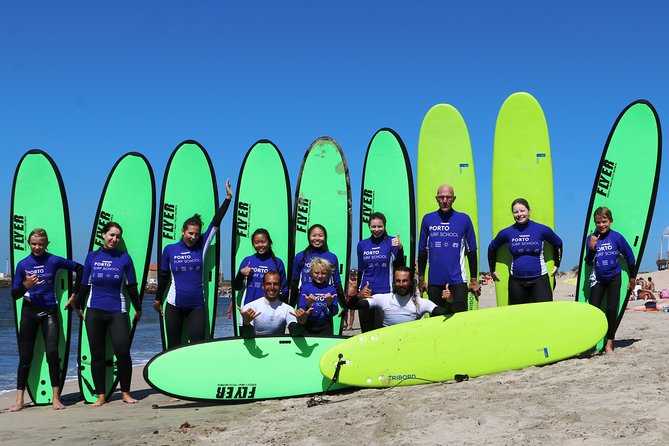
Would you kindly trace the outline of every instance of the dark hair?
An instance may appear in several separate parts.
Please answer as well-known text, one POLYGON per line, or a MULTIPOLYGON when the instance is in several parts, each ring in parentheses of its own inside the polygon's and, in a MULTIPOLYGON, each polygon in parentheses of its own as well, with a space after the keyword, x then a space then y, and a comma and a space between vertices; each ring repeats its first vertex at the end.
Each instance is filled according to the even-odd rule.
POLYGON ((264 285, 266 280, 265 280, 267 276, 271 275, 275 275, 278 276, 280 281, 280 275, 278 271, 274 270, 268 270, 263 276, 263 283, 264 285))
POLYGON ((117 223, 113 221, 110 221, 103 226, 101 230, 101 233, 107 233, 112 228, 117 228, 120 232, 122 236, 123 231, 122 227, 117 223))
POLYGON ((183 223, 182 230, 187 230, 189 226, 197 226, 201 229, 203 225, 202 218, 201 220, 201 215, 196 213, 191 217, 189 218, 183 223))
POLYGON ((276 267, 278 268, 278 263, 275 255, 273 251, 272 246, 273 243, 271 237, 267 229, 261 228, 257 228, 253 233, 251 238, 252 244, 256 235, 263 235, 267 238, 269 246, 268 248, 268 252, 272 258, 274 262, 276 267))
POLYGON ((600 217, 606 217, 609 221, 613 222, 612 212, 611 211, 608 207, 600 206, 594 211, 593 215, 593 219, 599 216, 600 217))
POLYGON ((307 233, 308 241, 309 245, 307 249, 309 249, 311 246, 309 239, 309 237, 314 229, 320 228, 323 231, 324 235, 324 240, 323 247, 326 251, 330 251, 327 245, 327 231, 325 227, 323 225, 319 224, 314 224, 308 228, 307 233))
POLYGON ((652 277, 649 276, 647 280, 650 281, 652 281, 652 277))
POLYGON ((28 238, 28 242, 30 242, 30 238, 34 236, 37 237, 45 237, 48 243, 48 236, 46 230, 42 228, 34 228, 30 233, 28 238))
MULTIPOLYGON (((369 220, 368 226, 372 226, 371 225, 372 220, 377 219, 382 221, 385 228, 386 224, 387 226, 387 221, 385 216, 383 213, 379 212, 375 212, 370 215, 369 220)), ((385 238, 387 235, 387 230, 386 232, 384 227, 384 232, 381 238, 385 238)))
POLYGON ((513 212, 513 208, 516 204, 520 204, 526 207, 529 212, 531 210, 530 207, 530 206, 527 200, 523 198, 518 198, 514 200, 513 201, 511 205, 511 209, 513 212))

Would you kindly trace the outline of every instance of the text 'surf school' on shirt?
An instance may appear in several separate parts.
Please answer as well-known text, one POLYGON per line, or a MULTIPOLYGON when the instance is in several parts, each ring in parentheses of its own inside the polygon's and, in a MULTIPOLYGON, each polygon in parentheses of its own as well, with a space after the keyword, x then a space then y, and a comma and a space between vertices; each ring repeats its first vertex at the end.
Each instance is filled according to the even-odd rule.
POLYGON ((114 312, 127 312, 126 304, 123 292, 124 286, 131 286, 137 284, 135 269, 131 258, 127 252, 123 252, 113 249, 100 248, 100 249, 89 253, 85 260, 81 283, 90 286, 90 296, 87 307, 114 312))
POLYGON ((264 276, 269 270, 274 270, 279 273, 281 288, 280 295, 284 296, 288 294, 288 287, 284 263, 277 257, 273 257, 269 254, 260 255, 257 253, 244 258, 240 264, 233 285, 236 290, 244 289, 244 294, 241 301, 243 305, 256 300, 264 296, 264 291, 262 285, 264 276), (241 275, 241 269, 247 266, 251 267, 252 273, 248 276, 241 275))
POLYGON ((46 252, 38 257, 31 253, 25 258, 20 261, 17 266, 12 285, 13 291, 18 291, 18 298, 23 294, 24 299, 30 302, 35 306, 43 308, 55 308, 57 304, 55 293, 55 283, 57 272, 62 269, 69 271, 76 271, 78 263, 46 252), (27 275, 37 275, 38 282, 29 289, 25 290, 24 283, 27 275))
POLYGON ((428 285, 442 286, 446 284, 452 285, 467 282, 467 274, 465 266, 465 257, 467 253, 476 251, 476 240, 473 226, 470 217, 466 214, 452 209, 445 213, 440 210, 426 214, 423 218, 421 225, 419 243, 419 256, 427 254, 427 258, 429 265, 429 272, 428 285))
POLYGON ((311 323, 316 324, 327 322, 331 320, 338 312, 338 306, 336 296, 336 291, 335 287, 327 283, 320 284, 315 282, 303 284, 300 290, 300 297, 298 307, 306 311, 308 310, 306 298, 305 297, 313 294, 316 300, 312 305, 313 309, 307 320, 311 323), (328 293, 333 296, 333 303, 328 307, 324 297, 328 293))
POLYGON ((507 243, 512 257, 512 261, 510 273, 515 278, 534 278, 542 276, 548 273, 544 257, 543 241, 551 244, 555 249, 555 266, 559 267, 561 261, 562 241, 550 227, 533 221, 522 224, 517 223, 500 231, 490 244, 488 250, 490 272, 495 272, 495 262, 497 250, 507 243))
POLYGON ((362 240, 357 244, 358 270, 360 274, 359 289, 363 289, 369 281, 369 287, 374 294, 390 292, 392 288, 393 274, 393 265, 400 254, 398 247, 392 247, 392 241, 394 237, 386 236, 379 239, 372 237, 362 240))
POLYGON ((192 247, 188 247, 183 239, 176 243, 168 245, 163 250, 160 266, 161 273, 170 273, 172 277, 171 285, 167 293, 167 302, 174 306, 181 308, 200 308, 204 306, 204 261, 208 249, 218 230, 217 226, 210 225, 205 232, 192 247))
POLYGON ((631 278, 636 275, 635 258, 631 248, 623 236, 619 233, 609 229, 607 233, 600 235, 595 247, 594 251, 589 249, 589 243, 590 235, 586 239, 586 245, 588 249, 586 256, 586 264, 593 267, 595 278, 598 282, 608 282, 621 272, 622 268, 619 261, 619 255, 623 257, 629 266, 631 278))

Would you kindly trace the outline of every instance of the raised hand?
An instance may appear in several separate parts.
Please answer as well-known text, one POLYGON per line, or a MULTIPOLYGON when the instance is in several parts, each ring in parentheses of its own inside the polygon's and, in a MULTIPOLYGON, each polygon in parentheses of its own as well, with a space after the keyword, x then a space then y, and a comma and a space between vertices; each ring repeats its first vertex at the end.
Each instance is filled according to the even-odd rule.
POLYGON ((300 308, 295 312, 291 312, 290 314, 296 317, 297 320, 300 325, 304 325, 306 322, 309 315, 313 312, 313 308, 309 308, 309 309, 305 311, 304 309, 300 308))
POLYGON ((360 298, 370 298, 372 295, 372 291, 369 287, 369 283, 367 280, 365 287, 359 291, 358 296, 360 298))
POLYGON ((226 191, 226 199, 231 199, 232 195, 232 192, 231 185, 229 177, 226 181, 225 187, 226 191))
POLYGON ((395 238, 393 238, 391 242, 391 246, 396 247, 398 247, 398 249, 403 249, 403 246, 400 240, 400 234, 398 233, 395 238))
POLYGON ((253 269, 249 266, 251 265, 251 261, 249 261, 247 265, 240 269, 240 273, 243 275, 248 277, 253 271, 253 269))
POLYGON ((446 284, 444 288, 444 290, 442 290, 442 298, 446 300, 447 302, 452 303, 453 301, 453 299, 451 291, 449 289, 449 284, 446 284))
POLYGON ((589 249, 594 251, 596 247, 596 244, 600 237, 600 234, 598 233, 594 233, 596 234, 592 234, 589 239, 589 249))
POLYGON ((243 324, 246 325, 250 325, 251 322, 260 315, 263 313, 261 312, 257 312, 251 308, 248 308, 248 309, 244 311, 241 307, 237 307, 243 319, 243 324))

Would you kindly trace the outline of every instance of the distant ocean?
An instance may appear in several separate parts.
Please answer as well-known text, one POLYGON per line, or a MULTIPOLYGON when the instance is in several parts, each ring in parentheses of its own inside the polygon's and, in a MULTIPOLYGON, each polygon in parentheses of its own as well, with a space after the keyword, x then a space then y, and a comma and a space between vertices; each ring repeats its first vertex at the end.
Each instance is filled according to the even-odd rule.
MULTIPOLYGON (((13 301, 9 288, 0 288, 0 394, 16 388, 16 375, 18 363, 18 351, 14 318, 13 301)), ((133 365, 144 365, 154 356, 162 351, 158 316, 152 306, 154 295, 145 294, 143 304, 143 314, 135 332, 131 350, 133 365)), ((234 335, 232 321, 227 318, 227 311, 231 298, 222 295, 217 302, 217 316, 215 326, 215 337, 219 338, 234 335)), ((67 380, 77 380, 77 353, 79 326, 79 318, 73 315, 72 331, 68 367, 67 380)))

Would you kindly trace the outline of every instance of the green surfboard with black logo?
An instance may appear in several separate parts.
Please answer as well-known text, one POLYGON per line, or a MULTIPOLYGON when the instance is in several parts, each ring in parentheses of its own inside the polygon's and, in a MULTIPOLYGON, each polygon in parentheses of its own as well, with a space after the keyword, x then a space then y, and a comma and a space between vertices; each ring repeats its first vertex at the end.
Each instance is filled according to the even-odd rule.
MULTIPOLYGON (((284 160, 280 152, 272 142, 267 140, 260 140, 251 147, 244 158, 238 179, 232 233, 232 250, 231 279, 233 281, 243 259, 256 253, 252 243, 252 235, 255 230, 261 228, 267 229, 272 239, 272 248, 275 256, 283 261, 288 282, 290 279, 292 259, 290 253, 292 244, 291 235, 291 194, 289 178, 284 160)), ((237 308, 243 306, 246 292, 246 286, 241 290, 234 292, 236 305, 233 310, 235 333, 239 335, 239 324, 241 316, 237 308)), ((267 269, 276 269, 271 261, 267 269)))
MULTIPOLYGON (((340 271, 343 288, 347 283, 351 239, 352 209, 349 171, 342 150, 334 140, 328 137, 322 137, 313 142, 305 154, 298 179, 293 216, 295 252, 303 251, 308 245, 307 231, 309 227, 315 224, 322 224, 327 229, 327 242, 329 250, 337 256, 339 264, 334 266, 340 271)), ((340 335, 342 328, 341 317, 334 315, 334 335, 340 335)))
MULTIPOLYGON (((123 228, 122 241, 116 249, 127 251, 133 262, 138 283, 139 299, 143 299, 150 259, 150 252, 153 242, 155 215, 155 183, 152 169, 144 156, 132 151, 120 158, 111 170, 102 192, 93 226, 89 251, 97 250, 103 245, 102 232, 104 225, 111 221, 118 223, 123 228)), ((85 401, 91 403, 97 401, 91 370, 91 356, 85 322, 80 323, 79 342, 79 386, 85 401)), ((118 383, 117 369, 110 338, 108 334, 106 344, 106 356, 105 396, 108 400, 118 383)), ((126 294, 126 305, 129 317, 131 341, 135 328, 133 321, 135 310, 126 294)))
MULTIPOLYGON (((554 229, 554 202, 552 162, 548 129, 544 114, 537 100, 528 93, 520 92, 513 94, 506 99, 499 112, 495 128, 492 181, 492 238, 501 230, 515 223, 511 210, 511 203, 518 198, 526 198, 531 208, 530 219, 554 229)), ((497 251, 496 272, 500 280, 495 283, 497 306, 508 306, 508 283, 512 258, 507 244, 497 251)), ((551 274, 554 267, 554 257, 553 246, 544 242, 544 258, 551 283, 554 288, 554 278, 551 274)))
MULTIPOLYGON (((195 214, 200 214, 203 224, 202 232, 205 232, 218 208, 218 191, 214 168, 207 152, 197 141, 188 140, 183 142, 175 148, 168 162, 163 179, 158 230, 159 231, 157 256, 159 265, 164 246, 180 242, 182 235, 181 230, 184 222, 195 214)), ((205 254, 203 275, 206 318, 205 339, 212 339, 214 332, 216 310, 220 252, 218 233, 213 239, 205 254)), ((164 317, 160 321, 161 337, 164 351, 167 347, 167 340, 164 317)), ((185 323, 181 337, 184 343, 188 341, 185 323)), ((168 300, 163 295, 163 314, 168 300)))
MULTIPOLYGON (((70 220, 65 190, 59 170, 52 159, 42 150, 30 150, 20 160, 14 175, 10 216, 10 233, 11 247, 10 252, 12 271, 16 271, 17 264, 31 253, 28 237, 31 231, 36 228, 42 228, 46 230, 49 242, 47 252, 65 258, 71 258, 70 220)), ((58 302, 59 334, 58 352, 60 373, 60 379, 57 385, 62 389, 66 375, 68 362, 71 326, 71 312, 65 308, 69 295, 71 280, 71 273, 60 269, 55 276, 55 294, 58 302)), ((43 336, 40 330, 36 337, 33 358, 30 368, 26 390, 36 405, 51 404, 53 395, 46 356, 43 336)), ((20 328, 22 307, 24 302, 23 298, 15 300, 15 317, 17 338, 20 328)))
MULTIPOLYGON (((638 100, 627 106, 621 113, 614 124, 606 142, 596 173, 584 227, 576 297, 576 301, 589 301, 592 269, 584 261, 588 248, 587 237, 595 232, 595 226, 593 218, 594 211, 602 205, 611 209, 613 220, 611 229, 623 235, 629 244, 635 256, 636 264, 640 265, 653 215, 659 180, 661 161, 661 130, 659 118, 654 108, 648 101, 638 100)), ((621 258, 622 267, 620 297, 617 323, 621 322, 630 294, 627 285, 629 281, 629 265, 621 258)), ((605 339, 597 344, 598 351, 603 348, 605 339)), ((606 308, 606 298, 602 303, 602 308, 606 308)))

